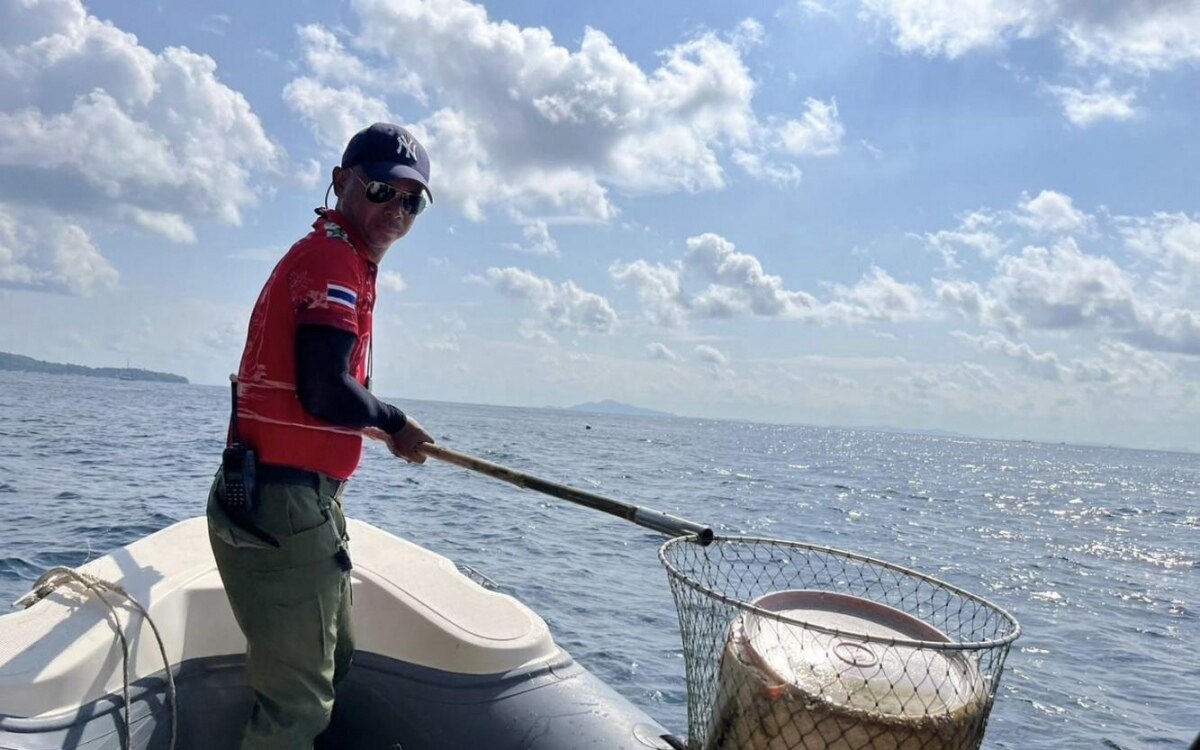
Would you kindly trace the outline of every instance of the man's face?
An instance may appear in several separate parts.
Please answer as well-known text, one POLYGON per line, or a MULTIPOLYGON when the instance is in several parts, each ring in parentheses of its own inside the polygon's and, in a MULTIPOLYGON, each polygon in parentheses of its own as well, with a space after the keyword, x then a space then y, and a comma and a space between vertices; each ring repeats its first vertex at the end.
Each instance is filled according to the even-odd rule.
MULTIPOLYGON (((349 169, 337 168, 334 173, 335 191, 338 197, 338 211, 350 221, 363 237, 374 260, 378 262, 394 242, 404 237, 410 230, 416 217, 405 212, 401 207, 402 201, 400 196, 386 203, 373 203, 367 197, 365 184, 372 180, 357 167, 349 169)), ((410 179, 399 179, 387 182, 398 190, 405 193, 419 193, 422 189, 420 183, 410 179)))

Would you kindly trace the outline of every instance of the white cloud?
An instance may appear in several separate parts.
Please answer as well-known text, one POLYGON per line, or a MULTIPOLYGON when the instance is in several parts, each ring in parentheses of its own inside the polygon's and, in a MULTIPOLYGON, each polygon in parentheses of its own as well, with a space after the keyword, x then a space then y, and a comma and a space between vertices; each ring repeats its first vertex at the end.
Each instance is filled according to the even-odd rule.
POLYGON ((1036 353, 1027 343, 1018 343, 996 333, 985 336, 971 336, 957 332, 956 337, 974 345, 984 352, 997 352, 1016 362, 1028 373, 1039 378, 1056 382, 1063 382, 1068 378, 1069 372, 1060 362, 1058 356, 1051 352, 1036 353))
POLYGON ((618 317, 608 300, 601 296, 582 289, 571 280, 558 284, 525 270, 508 267, 504 268, 489 268, 486 273, 486 281, 496 289, 513 297, 527 301, 542 313, 544 319, 554 327, 582 332, 608 333, 614 330, 618 322, 618 317))
POLYGON ((396 293, 403 293, 407 288, 407 284, 403 277, 399 272, 388 270, 384 270, 379 273, 378 281, 380 286, 387 290, 396 293))
POLYGON ((1008 39, 1033 36, 1041 31, 1047 21, 1045 7, 1052 4, 1054 0, 861 0, 866 15, 890 24, 895 45, 907 52, 919 52, 928 56, 943 55, 954 58, 974 49, 999 47, 1008 39))
POLYGON ((369 95, 354 86, 339 88, 328 86, 313 78, 301 77, 288 83, 283 92, 283 99, 291 108, 305 118, 319 141, 340 152, 350 138, 368 123, 394 120, 383 98, 369 95))
POLYGON ((719 350, 709 345, 702 344, 695 347, 694 352, 697 358, 704 362, 722 367, 727 367, 729 363, 728 357, 719 350))
POLYGON ((1133 279, 1110 258, 1085 254, 1073 239, 1066 239, 1050 248, 1027 246, 1019 256, 1007 256, 999 260, 996 276, 991 283, 992 289, 1023 326, 1048 329, 1102 326, 1125 328, 1135 324, 1137 317, 1133 279))
POLYGON ((1061 0, 1063 12, 1058 28, 1061 40, 1066 44, 1075 63, 1081 65, 1096 63, 1140 73, 1167 70, 1200 60, 1200 5, 1194 2, 1171 0, 1108 0, 1104 3, 1093 0, 1061 0))
POLYGON ((555 257, 561 256, 557 243, 550 233, 548 223, 542 219, 535 219, 526 222, 522 228, 522 232, 525 239, 525 243, 507 243, 506 247, 522 252, 555 257))
POLYGON ((853 323, 860 322, 899 322, 916 320, 925 317, 925 303, 920 289, 914 285, 899 283, 884 270, 873 266, 853 288, 833 284, 834 298, 822 307, 822 316, 829 322, 853 323))
POLYGON ((840 152, 845 131, 840 119, 835 99, 827 103, 810 98, 805 101, 806 111, 800 120, 789 120, 778 129, 779 142, 783 150, 788 153, 801 156, 825 156, 834 155, 840 152))
POLYGON ((38 209, 19 209, 0 203, 0 287, 11 286, 29 289, 65 292, 86 295, 98 288, 114 288, 120 275, 97 249, 88 233, 81 227, 38 209))
POLYGON ((721 159, 740 155, 755 163, 749 169, 767 179, 789 173, 788 165, 771 163, 771 154, 836 154, 843 134, 835 104, 810 100, 801 118, 778 126, 762 124, 752 108, 755 83, 741 54, 763 37, 762 24, 747 19, 726 36, 706 31, 662 51, 658 67, 644 71, 598 29, 585 28, 577 50, 559 45, 546 28, 525 27, 489 18, 483 6, 460 0, 355 1, 359 28, 342 33, 311 25, 300 30, 306 73, 288 85, 287 100, 316 130, 329 149, 340 148, 348 131, 341 120, 365 121, 364 110, 381 111, 389 92, 428 100, 435 112, 418 124, 433 161, 437 196, 458 206, 472 219, 482 218, 490 208, 522 204, 527 212, 609 220, 618 213, 608 194, 610 186, 631 194, 718 189, 727 184, 721 159), (379 75, 352 76, 348 71, 375 71, 377 60, 390 77, 409 82, 388 88, 379 75))
MULTIPOLYGON (((85 223, 96 217, 155 233, 175 242, 195 242, 195 221, 210 220, 239 225, 244 211, 259 202, 254 176, 279 173, 285 155, 267 136, 243 95, 219 82, 213 58, 173 46, 156 53, 139 45, 136 37, 90 15, 78 0, 50 0, 39 3, 6 3, 0 35, 0 169, 17 168, 37 178, 0 183, 0 198, 49 208, 85 223)), ((87 287, 104 283, 112 269, 91 240, 73 247, 86 248, 87 287)))
POLYGON ((1156 276, 1157 283, 1168 299, 1180 304, 1194 304, 1200 292, 1200 221, 1185 214, 1160 212, 1148 218, 1132 217, 1119 217, 1117 221, 1118 231, 1127 247, 1161 267, 1156 276))
POLYGON ((178 214, 143 209, 136 206, 120 206, 117 211, 117 215, 122 217, 131 223, 180 244, 194 244, 196 240, 196 235, 193 227, 178 214))
POLYGON ((547 332, 541 329, 535 321, 529 320, 522 320, 518 327, 518 332, 521 337, 534 342, 549 346, 557 346, 557 340, 547 332))
POLYGON ((678 265, 672 267, 659 264, 651 264, 643 259, 630 263, 614 262, 609 269, 611 277, 620 284, 628 283, 634 286, 648 319, 654 324, 667 327, 675 327, 681 325, 686 315, 688 304, 683 294, 681 284, 681 270, 678 265))
POLYGON ((986 211, 973 211, 963 217, 958 228, 954 230, 943 230, 922 235, 910 235, 924 240, 928 248, 942 256, 944 268, 953 269, 960 267, 957 255, 959 247, 969 248, 978 253, 980 257, 986 260, 993 260, 1004 252, 1005 242, 995 232, 998 219, 994 213, 986 211))
POLYGON ((420 343, 423 348, 430 351, 441 352, 457 352, 461 351, 461 347, 456 337, 452 336, 447 338, 438 340, 424 341, 420 343))
POLYGON ((973 249, 984 259, 994 259, 1002 253, 1004 245, 1003 240, 994 233, 983 231, 969 232, 949 230, 942 230, 935 233, 928 233, 923 235, 928 247, 942 256, 946 268, 959 268, 956 248, 960 246, 973 249))
POLYGON ((799 167, 791 163, 768 159, 763 153, 737 148, 732 153, 732 160, 740 167, 754 178, 766 181, 778 186, 784 187, 797 184, 802 180, 803 172, 799 167))
POLYGON ((684 266, 717 284, 697 297, 692 306, 701 313, 716 317, 726 317, 737 312, 751 312, 762 317, 802 317, 818 303, 809 293, 785 290, 781 277, 765 273, 759 260, 752 255, 737 252, 734 244, 719 235, 707 233, 688 238, 684 266))
POLYGON ((652 359, 663 360, 669 362, 679 362, 680 358, 677 354, 664 344, 660 342, 653 342, 646 345, 646 349, 647 355, 652 359))
POLYGON ((798 0, 798 6, 802 13, 810 17, 825 16, 834 16, 836 15, 832 9, 828 7, 826 3, 821 0, 798 0))
POLYGON ((1028 194, 1023 194, 1019 206, 1021 214, 1016 217, 1017 222, 1036 231, 1047 233, 1070 233, 1084 228, 1090 219, 1087 214, 1075 208, 1073 201, 1070 197, 1052 190, 1043 190, 1035 198, 1029 198, 1028 194))
POLYGON ((682 261, 668 265, 639 260, 630 263, 616 262, 608 270, 615 281, 635 287, 647 319, 654 324, 670 327, 680 326, 689 315, 713 318, 727 318, 745 314, 761 317, 827 323, 895 322, 919 319, 927 314, 924 298, 918 286, 898 282, 882 269, 873 266, 854 286, 830 285, 831 297, 826 303, 807 292, 787 289, 779 276, 766 273, 757 257, 737 251, 734 244, 720 235, 707 233, 686 239, 687 250, 682 261), (684 287, 685 278, 698 279, 704 286, 698 293, 688 293, 684 287))
POLYGON ((1114 91, 1107 79, 1102 79, 1095 88, 1089 91, 1069 86, 1047 85, 1045 90, 1057 99, 1068 121, 1079 127, 1088 127, 1104 120, 1123 121, 1132 119, 1138 115, 1138 111, 1134 105, 1136 90, 1114 91))
POLYGON ((331 84, 368 87, 405 94, 424 104, 427 100, 419 75, 414 70, 397 67, 395 62, 385 66, 367 64, 357 56, 347 51, 338 37, 332 32, 316 24, 308 24, 297 30, 305 63, 317 80, 331 84))
POLYGON ((1160 357, 1119 341, 1103 340, 1093 349, 1093 356, 1065 360, 1053 352, 1037 352, 1028 343, 1014 341, 996 332, 981 336, 974 336, 960 332, 953 332, 952 336, 977 348, 981 351, 998 353, 1017 364, 1022 371, 1038 379, 1059 383, 1104 384, 1115 390, 1169 382, 1174 375, 1174 368, 1160 357))
POLYGON ((991 297, 976 281, 946 280, 934 278, 932 282, 935 296, 942 305, 949 309, 960 313, 968 320, 982 326, 1000 326, 1004 316, 999 302, 991 297))
POLYGON ((1079 66, 1097 64, 1136 73, 1170 69, 1200 59, 1200 4, 1170 0, 935 0, 862 0, 864 15, 882 22, 891 29, 893 42, 904 51, 955 58, 973 50, 997 48, 1012 40, 1050 35, 1065 48, 1068 61, 1079 66))
MULTIPOLYGON (((1113 217, 1102 211, 1100 219, 1077 208, 1069 196, 1044 189, 1035 198, 1023 194, 1015 211, 976 211, 972 223, 982 224, 1005 245, 1014 244, 1023 232, 1032 237, 1049 233, 1060 237, 1050 246, 1026 244, 1020 253, 1001 255, 995 262, 994 275, 984 282, 965 279, 932 279, 934 295, 940 304, 980 326, 1009 332, 1086 330, 1113 337, 1144 350, 1200 354, 1200 312, 1195 301, 1200 290, 1200 223, 1185 214, 1158 213, 1150 217, 1113 217), (1084 235, 1099 247, 1120 243, 1144 262, 1126 267, 1110 254, 1085 252, 1074 235, 1084 235)), ((933 242, 942 238, 943 233, 924 235, 933 242)))

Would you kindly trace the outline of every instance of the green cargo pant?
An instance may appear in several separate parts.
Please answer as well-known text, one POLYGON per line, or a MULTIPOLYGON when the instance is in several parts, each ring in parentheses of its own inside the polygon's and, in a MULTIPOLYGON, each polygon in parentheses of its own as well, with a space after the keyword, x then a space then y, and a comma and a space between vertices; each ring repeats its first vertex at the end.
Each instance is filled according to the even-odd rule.
POLYGON ((350 611, 351 599, 349 578, 334 557, 347 543, 346 526, 336 482, 321 475, 320 487, 277 483, 261 484, 254 523, 279 541, 280 548, 271 547, 235 525, 219 505, 224 486, 219 470, 211 490, 207 510, 210 543, 235 618, 247 640, 246 673, 256 701, 243 736, 241 750, 309 750, 315 737, 328 726, 334 702, 336 684, 347 674, 354 648, 350 611))

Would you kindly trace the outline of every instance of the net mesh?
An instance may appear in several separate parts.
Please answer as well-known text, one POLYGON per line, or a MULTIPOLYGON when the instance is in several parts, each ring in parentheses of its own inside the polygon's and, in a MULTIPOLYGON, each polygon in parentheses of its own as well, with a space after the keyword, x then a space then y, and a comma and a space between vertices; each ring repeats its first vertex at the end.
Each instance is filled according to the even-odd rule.
POLYGON ((704 547, 688 536, 667 541, 658 554, 667 570, 680 621, 688 686, 689 750, 956 750, 979 747, 1010 644, 1019 636, 1019 625, 1008 613, 982 599, 936 579, 878 560, 829 548, 762 538, 724 537, 704 547))

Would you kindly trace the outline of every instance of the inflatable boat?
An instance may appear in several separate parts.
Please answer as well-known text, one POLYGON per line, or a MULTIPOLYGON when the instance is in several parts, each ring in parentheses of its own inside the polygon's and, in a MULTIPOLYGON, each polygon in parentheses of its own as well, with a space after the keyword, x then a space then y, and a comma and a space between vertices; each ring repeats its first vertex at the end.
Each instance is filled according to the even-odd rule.
MULTIPOLYGON (((185 520, 101 557, 24 598, 27 608, 0 617, 0 749, 9 750, 64 748, 154 750, 211 750, 235 747, 254 700, 243 675, 245 641, 232 616, 209 545, 204 517, 185 520)), ((492 590, 459 570, 451 560, 363 522, 348 522, 355 556, 352 584, 357 649, 350 674, 339 687, 333 719, 317 748, 400 750, 479 748, 523 750, 682 748, 684 742, 581 666, 554 641, 544 620, 515 598, 492 590)))

